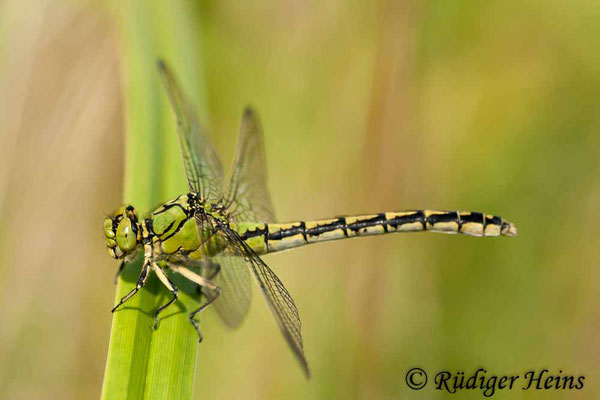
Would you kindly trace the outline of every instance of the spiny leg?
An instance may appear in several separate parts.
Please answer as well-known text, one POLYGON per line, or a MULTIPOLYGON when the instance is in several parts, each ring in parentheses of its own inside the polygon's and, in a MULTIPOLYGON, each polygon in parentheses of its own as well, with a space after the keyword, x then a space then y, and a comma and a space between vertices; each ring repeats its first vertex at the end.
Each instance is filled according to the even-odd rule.
POLYGON ((178 299, 178 289, 170 280, 162 269, 154 262, 152 262, 152 267, 155 273, 159 279, 167 289, 171 292, 173 296, 170 301, 169 301, 164 305, 158 308, 155 313, 155 322, 153 326, 153 330, 157 328, 159 318, 159 314, 172 304, 178 299))
POLYGON ((192 312, 189 316, 190 321, 196 330, 199 337, 199 342, 202 342, 203 337, 199 328, 199 323, 195 319, 196 315, 202 311, 211 304, 219 297, 220 293, 220 287, 214 285, 214 288, 209 288, 214 291, 214 296, 211 297, 205 294, 206 299, 207 299, 205 303, 200 306, 199 308, 192 312))
POLYGON ((203 338, 198 323, 195 319, 195 316, 207 307, 219 297, 221 288, 209 280, 184 267, 170 264, 169 266, 176 272, 180 274, 187 279, 197 284, 203 288, 214 291, 214 296, 210 297, 206 295, 207 301, 189 315, 190 321, 196 330, 199 338, 199 342, 201 342, 203 338))
POLYGON ((120 300, 120 302, 110 311, 115 312, 121 305, 127 301, 137 293, 145 284, 147 280, 150 264, 151 263, 149 259, 145 259, 142 268, 136 287, 120 300))
MULTIPOLYGON (((220 264, 213 262, 209 260, 201 260, 201 268, 203 272, 202 274, 207 276, 207 280, 211 281, 218 275, 221 269, 220 264)), ((202 293, 202 285, 197 284, 196 288, 198 294, 201 295, 202 293)))

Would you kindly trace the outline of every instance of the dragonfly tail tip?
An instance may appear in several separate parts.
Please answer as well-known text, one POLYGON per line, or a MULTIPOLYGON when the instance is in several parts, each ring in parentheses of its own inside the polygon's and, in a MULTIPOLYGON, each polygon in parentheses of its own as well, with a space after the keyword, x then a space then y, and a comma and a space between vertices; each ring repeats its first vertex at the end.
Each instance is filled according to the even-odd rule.
POLYGON ((506 221, 508 222, 504 222, 502 228, 501 233, 503 236, 512 237, 516 236, 518 234, 518 230, 516 226, 511 222, 506 221))

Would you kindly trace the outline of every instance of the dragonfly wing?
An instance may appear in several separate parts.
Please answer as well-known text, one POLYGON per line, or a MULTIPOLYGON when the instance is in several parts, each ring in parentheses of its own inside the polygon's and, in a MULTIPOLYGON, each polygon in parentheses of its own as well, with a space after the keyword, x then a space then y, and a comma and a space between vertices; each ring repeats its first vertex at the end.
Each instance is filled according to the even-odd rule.
MULTIPOLYGON (((215 246, 219 248, 226 247, 227 241, 218 234, 212 218, 204 214, 196 213, 195 220, 201 245, 204 250, 203 259, 198 266, 202 267, 202 276, 214 282, 221 288, 221 292, 213 305, 221 320, 230 328, 235 328, 239 326, 248 312, 251 298, 251 292, 250 275, 244 257, 232 255, 221 252, 215 256, 210 257, 209 254, 213 254, 211 247, 215 246)), ((203 294, 211 298, 215 295, 209 291, 203 294)))
POLYGON ((199 125, 192 107, 185 97, 172 73, 165 63, 161 59, 158 63, 159 71, 177 121, 180 147, 189 188, 193 192, 201 194, 203 199, 213 200, 219 197, 222 186, 222 180, 223 172, 221 163, 209 141, 206 134, 199 125))
POLYGON ((223 203, 230 213, 232 220, 241 221, 275 222, 275 217, 271 200, 267 185, 267 173, 263 134, 259 118, 251 108, 247 107, 244 112, 240 128, 236 155, 225 187, 223 203))
POLYGON ((238 234, 226 225, 217 222, 215 229, 218 235, 222 236, 227 242, 227 251, 236 255, 244 258, 257 280, 263 294, 278 325, 282 334, 296 357, 299 361, 307 377, 310 376, 308 365, 304 353, 301 332, 301 322, 297 308, 291 296, 283 284, 276 275, 248 245, 242 240, 238 234))
POLYGON ((251 284, 249 271, 245 261, 242 257, 225 254, 221 254, 211 258, 213 262, 219 265, 220 269, 218 273, 213 280, 221 289, 221 293, 213 304, 214 307, 221 320, 230 328, 235 328, 239 326, 247 314, 251 300, 251 284))

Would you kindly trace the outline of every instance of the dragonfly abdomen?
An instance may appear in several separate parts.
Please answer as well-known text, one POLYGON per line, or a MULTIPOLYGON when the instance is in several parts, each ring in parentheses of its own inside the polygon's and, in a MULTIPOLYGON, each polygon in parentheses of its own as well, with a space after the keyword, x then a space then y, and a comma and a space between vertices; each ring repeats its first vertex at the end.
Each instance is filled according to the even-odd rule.
POLYGON ((253 230, 253 239, 263 238, 265 244, 260 252, 269 253, 318 242, 364 236, 375 235, 398 232, 415 232, 428 231, 446 233, 455 233, 481 237, 496 236, 516 236, 516 227, 511 223, 497 216, 475 212, 424 210, 391 212, 368 215, 342 216, 336 218, 311 221, 301 221, 278 224, 274 223, 263 225, 259 231, 253 230))

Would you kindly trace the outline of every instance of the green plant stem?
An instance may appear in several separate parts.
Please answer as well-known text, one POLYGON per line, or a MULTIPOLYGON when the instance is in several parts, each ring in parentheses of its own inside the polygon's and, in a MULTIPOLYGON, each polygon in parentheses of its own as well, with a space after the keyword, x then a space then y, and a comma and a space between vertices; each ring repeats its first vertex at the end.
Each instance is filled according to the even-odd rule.
MULTIPOLYGON (((173 67, 189 95, 200 110, 204 109, 199 82, 202 81, 199 26, 187 2, 137 1, 119 4, 116 14, 120 28, 126 114, 124 201, 135 206, 142 215, 171 197, 187 191, 180 159, 174 122, 158 77, 156 59, 163 56, 173 67)), ((188 319, 189 313, 199 306, 194 287, 180 279, 173 277, 180 290, 179 301, 163 312, 157 330, 152 330, 154 311, 168 301, 170 294, 152 275, 147 284, 139 293, 114 313, 102 394, 102 399, 188 399, 192 398, 198 342, 198 338, 188 319)), ((117 301, 135 287, 141 264, 141 256, 127 267, 118 281, 115 299, 117 301)))

